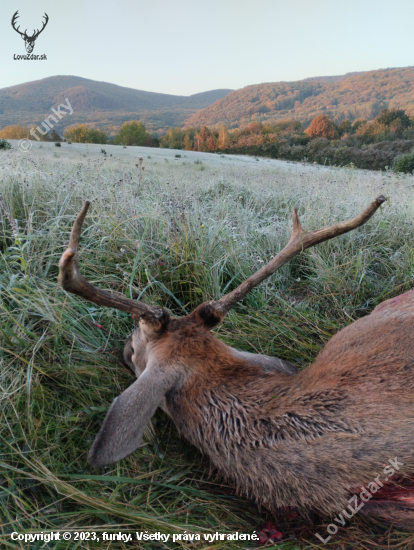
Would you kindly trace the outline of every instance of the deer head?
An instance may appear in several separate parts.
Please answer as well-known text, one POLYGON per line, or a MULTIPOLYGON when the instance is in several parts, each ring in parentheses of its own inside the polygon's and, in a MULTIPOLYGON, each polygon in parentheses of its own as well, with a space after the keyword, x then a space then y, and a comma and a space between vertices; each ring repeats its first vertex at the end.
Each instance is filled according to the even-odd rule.
POLYGON ((33 32, 32 36, 27 36, 27 28, 24 33, 19 31, 20 25, 17 29, 15 25, 18 17, 18 11, 16 11, 12 19, 12 26, 15 31, 19 33, 25 42, 25 46, 27 53, 32 53, 35 45, 35 42, 40 33, 43 31, 47 24, 49 19, 47 14, 44 15, 45 20, 41 29, 33 32))
MULTIPOLYGON (((140 445, 145 427, 158 406, 164 404, 164 411, 171 413, 164 401, 165 396, 170 396, 180 391, 186 391, 186 384, 195 379, 206 388, 219 384, 236 369, 239 376, 243 376, 243 361, 257 365, 264 361, 228 348, 209 331, 223 321, 229 310, 259 284, 295 256, 310 247, 350 231, 366 223, 385 200, 384 196, 379 196, 356 218, 314 231, 305 231, 301 225, 295 208, 293 215, 293 230, 288 244, 266 265, 247 279, 238 287, 218 300, 200 304, 191 314, 174 320, 166 310, 99 289, 90 284, 80 273, 78 265, 78 255, 81 230, 90 202, 85 202, 72 228, 68 249, 64 252, 60 260, 58 281, 62 288, 97 304, 118 309, 134 315, 139 321, 139 326, 128 341, 124 349, 124 359, 136 374, 137 380, 114 401, 109 411, 90 451, 88 459, 92 465, 99 466, 116 462, 131 453, 140 445)), ((280 367, 280 376, 290 376, 288 367, 280 367)))
POLYGON ((203 303, 187 316, 173 319, 166 310, 99 289, 87 282, 79 272, 78 255, 81 230, 89 205, 85 203, 73 226, 68 247, 59 261, 59 283, 64 289, 95 303, 131 313, 140 321, 124 348, 124 359, 138 379, 114 400, 88 454, 89 463, 96 467, 114 463, 130 454, 141 444, 144 429, 159 405, 170 417, 181 434, 210 458, 216 469, 243 493, 274 513, 281 507, 292 507, 306 514, 311 510, 327 515, 337 513, 348 519, 364 505, 362 513, 414 531, 414 339, 414 290, 382 303, 370 314, 355 321, 334 336, 310 366, 298 372, 290 365, 275 358, 240 352, 225 345, 209 331, 223 320, 227 312, 250 291, 296 255, 310 247, 359 227, 368 221, 385 199, 381 195, 356 218, 314 231, 304 231, 294 210, 292 235, 284 249, 265 266, 220 300, 203 303))

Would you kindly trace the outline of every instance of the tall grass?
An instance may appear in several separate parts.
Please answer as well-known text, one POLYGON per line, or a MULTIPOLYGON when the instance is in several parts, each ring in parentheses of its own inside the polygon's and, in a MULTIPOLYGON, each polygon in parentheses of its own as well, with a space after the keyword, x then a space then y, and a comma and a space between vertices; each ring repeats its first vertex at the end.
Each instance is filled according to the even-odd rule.
MULTIPOLYGON (((380 192, 389 200, 366 226, 303 253, 260 286, 230 313, 216 334, 226 342, 240 349, 276 355, 304 368, 336 331, 371 311, 379 302, 412 288, 414 276, 414 177, 347 170, 284 169, 262 162, 258 168, 230 160, 219 164, 215 156, 203 156, 203 168, 184 159, 166 162, 138 147, 135 158, 116 147, 106 148, 115 156, 104 159, 92 146, 70 150, 64 143, 59 155, 46 145, 25 156, 14 150, 0 153, 0 308, 0 547, 25 548, 23 543, 11 542, 9 533, 56 530, 135 531, 146 529, 166 532, 250 532, 265 522, 266 514, 209 474, 209 462, 178 436, 171 422, 158 411, 146 432, 144 446, 118 464, 96 472, 87 465, 86 454, 113 398, 132 382, 133 376, 120 360, 123 343, 135 326, 128 314, 99 307, 63 292, 57 284, 57 263, 68 241, 70 228, 85 198, 92 201, 81 239, 80 266, 90 283, 169 308, 173 315, 184 315, 204 300, 217 299, 271 259, 289 239, 293 206, 298 207, 303 227, 311 230, 358 214, 380 192), (141 181, 136 165, 138 154, 144 157, 145 176, 141 181)), ((357 518, 332 541, 330 548, 368 548, 372 541, 376 548, 408 548, 414 539, 357 518)), ((298 519, 283 526, 293 538, 280 548, 318 548, 317 529, 298 519)), ((128 545, 80 541, 32 545, 31 548, 124 548, 128 545)), ((164 545, 153 542, 150 548, 195 547, 186 542, 164 545)), ((226 548, 251 547, 251 543, 228 542, 226 548)), ((136 540, 129 548, 149 548, 136 540)))

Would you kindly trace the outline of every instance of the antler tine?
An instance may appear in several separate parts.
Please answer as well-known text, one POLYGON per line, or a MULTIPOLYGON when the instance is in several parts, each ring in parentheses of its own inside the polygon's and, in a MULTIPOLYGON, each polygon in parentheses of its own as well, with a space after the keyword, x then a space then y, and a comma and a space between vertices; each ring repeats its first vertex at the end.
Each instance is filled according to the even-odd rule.
POLYGON ((31 39, 36 38, 39 36, 39 35, 44 29, 47 24, 49 19, 47 14, 45 12, 45 15, 43 17, 45 18, 45 22, 44 20, 43 25, 40 31, 37 28, 37 34, 35 30, 31 39))
POLYGON ((243 299, 251 290, 275 272, 292 258, 308 248, 325 241, 350 231, 366 223, 386 199, 382 194, 374 200, 363 212, 353 219, 348 221, 340 222, 332 226, 312 231, 307 231, 303 230, 298 217, 296 208, 294 209, 293 218, 293 230, 288 244, 266 265, 239 285, 236 289, 221 298, 217 301, 209 302, 212 306, 226 313, 239 301, 243 299))
POLYGON ((145 317, 146 322, 155 324, 160 323, 165 317, 166 312, 162 309, 157 307, 152 307, 144 303, 140 302, 96 288, 91 284, 81 275, 78 265, 78 252, 82 226, 88 210, 90 202, 86 200, 72 227, 68 248, 63 254, 59 262, 59 268, 58 283, 65 290, 82 297, 96 304, 114 308, 136 315, 138 317, 145 317))
POLYGON ((15 27, 16 21, 19 16, 18 15, 18 9, 13 16, 12 21, 12 26, 14 30, 23 36, 25 34, 19 31, 20 26, 16 27, 18 28, 15 27))

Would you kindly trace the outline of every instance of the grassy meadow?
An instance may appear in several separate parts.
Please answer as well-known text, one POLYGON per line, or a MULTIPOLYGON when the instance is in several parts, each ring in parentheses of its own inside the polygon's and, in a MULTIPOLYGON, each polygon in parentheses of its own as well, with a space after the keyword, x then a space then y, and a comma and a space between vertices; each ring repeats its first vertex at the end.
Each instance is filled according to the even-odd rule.
MULTIPOLYGON (((71 226, 84 200, 92 200, 81 238, 80 268, 92 284, 168 308, 176 317, 187 313, 203 301, 220 297, 270 260, 289 240, 293 207, 297 207, 304 229, 314 229, 357 215, 380 193, 389 199, 364 227, 304 252, 262 284, 233 309, 216 332, 226 343, 244 350, 278 356, 302 368, 308 365, 334 333, 359 317, 368 314, 378 303, 414 287, 414 176, 349 169, 334 169, 244 157, 144 148, 70 144, 34 143, 32 151, 22 154, 14 141, 11 151, 0 151, 0 404, 0 548, 29 548, 27 544, 10 540, 10 533, 61 531, 132 532, 144 530, 177 533, 254 532, 270 518, 267 513, 237 494, 221 480, 209 475, 209 461, 178 436, 171 421, 159 410, 147 430, 144 445, 118 464, 98 471, 90 467, 85 458, 111 401, 135 379, 122 360, 122 346, 135 324, 128 314, 100 307, 64 292, 57 284, 58 260, 67 245, 71 226), (144 170, 136 166, 140 155, 144 170)), ((327 520, 311 525, 300 519, 280 523, 287 539, 276 546, 282 549, 307 548, 348 549, 413 548, 414 537, 368 521, 358 515, 324 546, 313 533, 326 533, 327 520)), ((134 542, 73 541, 30 543, 30 548, 92 549, 99 548, 207 548, 206 542, 134 542)), ((253 548, 253 542, 220 542, 208 548, 253 548)))

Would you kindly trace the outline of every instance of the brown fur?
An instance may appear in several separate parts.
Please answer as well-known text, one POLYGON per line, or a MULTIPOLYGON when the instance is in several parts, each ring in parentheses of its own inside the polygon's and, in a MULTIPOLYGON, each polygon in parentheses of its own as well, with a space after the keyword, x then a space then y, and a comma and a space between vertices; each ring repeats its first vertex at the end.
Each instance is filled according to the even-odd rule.
MULTIPOLYGON (((353 323, 333 337, 311 366, 294 376, 283 372, 265 372, 261 367, 234 356, 229 348, 208 331, 211 321, 202 305, 186 318, 170 320, 164 332, 155 340, 146 340, 144 326, 132 336, 139 353, 147 354, 145 358, 182 371, 182 381, 166 393, 164 409, 170 415, 181 434, 210 458, 217 469, 243 493, 273 511, 284 506, 291 506, 304 511, 314 510, 329 515, 341 511, 352 494, 352 488, 374 481, 375 477, 382 474, 383 465, 396 457, 403 463, 398 473, 406 477, 414 473, 414 290, 379 305, 370 315, 353 323)), ((395 503, 391 501, 370 506, 363 512, 394 518, 401 503, 395 503)), ((414 502, 412 486, 408 493, 413 501, 404 503, 404 516, 413 517, 414 502)))

